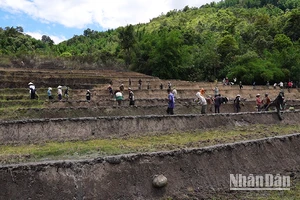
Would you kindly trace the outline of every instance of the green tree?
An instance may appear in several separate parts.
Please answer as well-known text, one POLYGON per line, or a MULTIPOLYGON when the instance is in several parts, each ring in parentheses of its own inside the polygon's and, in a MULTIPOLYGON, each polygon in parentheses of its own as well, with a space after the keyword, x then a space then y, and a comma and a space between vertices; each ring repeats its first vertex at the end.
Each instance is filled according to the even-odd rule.
POLYGON ((274 47, 279 50, 283 50, 284 49, 292 46, 293 44, 290 38, 283 34, 277 34, 274 39, 274 47))
POLYGON ((41 39, 41 41, 50 45, 51 47, 54 43, 54 42, 49 36, 43 35, 41 39))
POLYGON ((125 62, 128 67, 131 63, 131 59, 132 59, 131 55, 131 51, 133 48, 135 44, 135 40, 134 29, 133 25, 130 24, 125 27, 122 27, 118 30, 120 43, 121 48, 125 51, 125 62))
POLYGON ((300 11, 298 8, 297 10, 293 10, 289 13, 288 18, 284 27, 284 32, 287 36, 291 38, 292 41, 297 41, 300 37, 300 25, 299 27, 300 21, 300 11))
POLYGON ((225 63, 223 64, 225 65, 231 62, 232 61, 232 57, 236 54, 239 48, 237 42, 232 35, 225 35, 225 36, 221 38, 217 45, 217 51, 221 56, 221 62, 225 63))

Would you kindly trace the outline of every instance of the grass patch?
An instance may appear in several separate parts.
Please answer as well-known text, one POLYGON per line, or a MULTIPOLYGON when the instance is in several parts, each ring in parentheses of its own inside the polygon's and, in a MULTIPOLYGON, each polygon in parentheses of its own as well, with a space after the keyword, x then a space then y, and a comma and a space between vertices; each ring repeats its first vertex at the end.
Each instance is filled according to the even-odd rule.
POLYGON ((201 147, 213 145, 266 137, 280 135, 284 135, 299 132, 300 128, 300 125, 274 125, 270 126, 262 125, 253 125, 245 127, 237 127, 229 129, 223 128, 184 133, 161 134, 137 137, 116 138, 110 139, 99 139, 84 141, 49 142, 39 144, 17 145, 0 145, 0 163, 2 164, 24 162, 33 161, 65 159, 89 158, 94 157, 129 153, 144 152, 149 152, 178 149, 183 148, 201 147))

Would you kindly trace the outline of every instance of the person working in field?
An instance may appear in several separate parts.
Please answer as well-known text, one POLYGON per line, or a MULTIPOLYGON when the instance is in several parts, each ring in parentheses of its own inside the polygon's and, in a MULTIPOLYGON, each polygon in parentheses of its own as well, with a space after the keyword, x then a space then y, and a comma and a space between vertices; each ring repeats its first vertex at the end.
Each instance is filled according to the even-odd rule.
POLYGON ((203 96, 205 92, 203 88, 198 92, 196 93, 196 97, 198 97, 194 100, 199 104, 202 106, 201 109, 201 114, 205 114, 206 113, 207 103, 207 102, 204 96, 203 96))
POLYGON ((135 102, 134 94, 131 88, 128 88, 129 94, 129 98, 128 96, 129 100, 129 106, 134 106, 135 102))
POLYGON ((36 93, 36 89, 35 85, 31 82, 27 84, 29 85, 29 87, 30 99, 35 99, 37 95, 36 93))
POLYGON ((172 115, 174 114, 174 109, 175 105, 174 94, 173 94, 171 89, 167 89, 168 95, 168 103, 167 114, 172 115))

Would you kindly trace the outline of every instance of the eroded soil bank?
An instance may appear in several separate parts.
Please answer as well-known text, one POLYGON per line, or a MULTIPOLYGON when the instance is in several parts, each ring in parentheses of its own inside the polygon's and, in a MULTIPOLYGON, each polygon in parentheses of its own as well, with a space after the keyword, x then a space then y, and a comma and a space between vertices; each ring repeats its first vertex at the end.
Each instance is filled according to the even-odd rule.
POLYGON ((197 130, 201 130, 207 128, 243 126, 250 124, 299 124, 300 110, 286 111, 283 114, 283 120, 279 120, 276 112, 261 112, 237 113, 209 114, 203 115, 199 114, 181 115, 175 115, 171 116, 165 115, 127 116, 113 117, 97 117, 75 118, 63 118, 41 119, 24 120, 0 122, 0 144, 11 144, 32 143, 53 141, 87 140, 101 138, 112 138, 128 136, 139 136, 160 133, 166 133, 183 132, 197 130))
POLYGON ((100 158, 91 160, 71 161, 50 162, 0 166, 0 199, 115 199, 165 199, 169 198, 180 199, 211 198, 216 195, 223 194, 230 192, 230 174, 275 174, 290 175, 299 170, 300 158, 300 133, 290 135, 214 146, 203 148, 178 150, 174 151, 138 154, 123 155, 100 158), (154 188, 152 184, 153 176, 162 174, 169 180, 164 188, 154 188))

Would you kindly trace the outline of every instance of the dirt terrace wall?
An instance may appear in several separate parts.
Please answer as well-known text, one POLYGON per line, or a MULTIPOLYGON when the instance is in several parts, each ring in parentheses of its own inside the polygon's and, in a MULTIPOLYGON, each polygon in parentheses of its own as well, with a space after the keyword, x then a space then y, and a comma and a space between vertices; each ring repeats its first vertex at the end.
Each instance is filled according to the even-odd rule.
POLYGON ((222 126, 238 126, 257 123, 260 124, 292 124, 299 123, 300 110, 292 112, 284 112, 283 116, 285 120, 279 121, 277 114, 274 112, 263 112, 259 113, 255 112, 245 113, 210 114, 204 115, 199 114, 181 115, 175 115, 171 116, 165 115, 127 116, 113 117, 100 117, 45 119, 27 120, 0 122, 0 144, 17 143, 30 143, 53 140, 84 140, 96 138, 106 138, 128 136, 137 136, 156 133, 191 131, 199 129, 210 128, 214 128, 222 126))
POLYGON ((254 174, 260 175, 271 174, 291 175, 299 169, 300 161, 300 133, 291 135, 229 144, 196 149, 185 149, 174 151, 114 156, 89 160, 75 161, 47 162, 42 163, 0 166, 0 199, 97 199, 101 200, 114 199, 133 199, 138 200, 151 199, 155 200, 168 198, 181 199, 209 198, 218 193, 225 194, 229 191, 230 174, 241 174, 245 175, 254 174), (163 174, 168 180, 168 184, 163 188, 153 188, 152 183, 153 176, 163 174))

